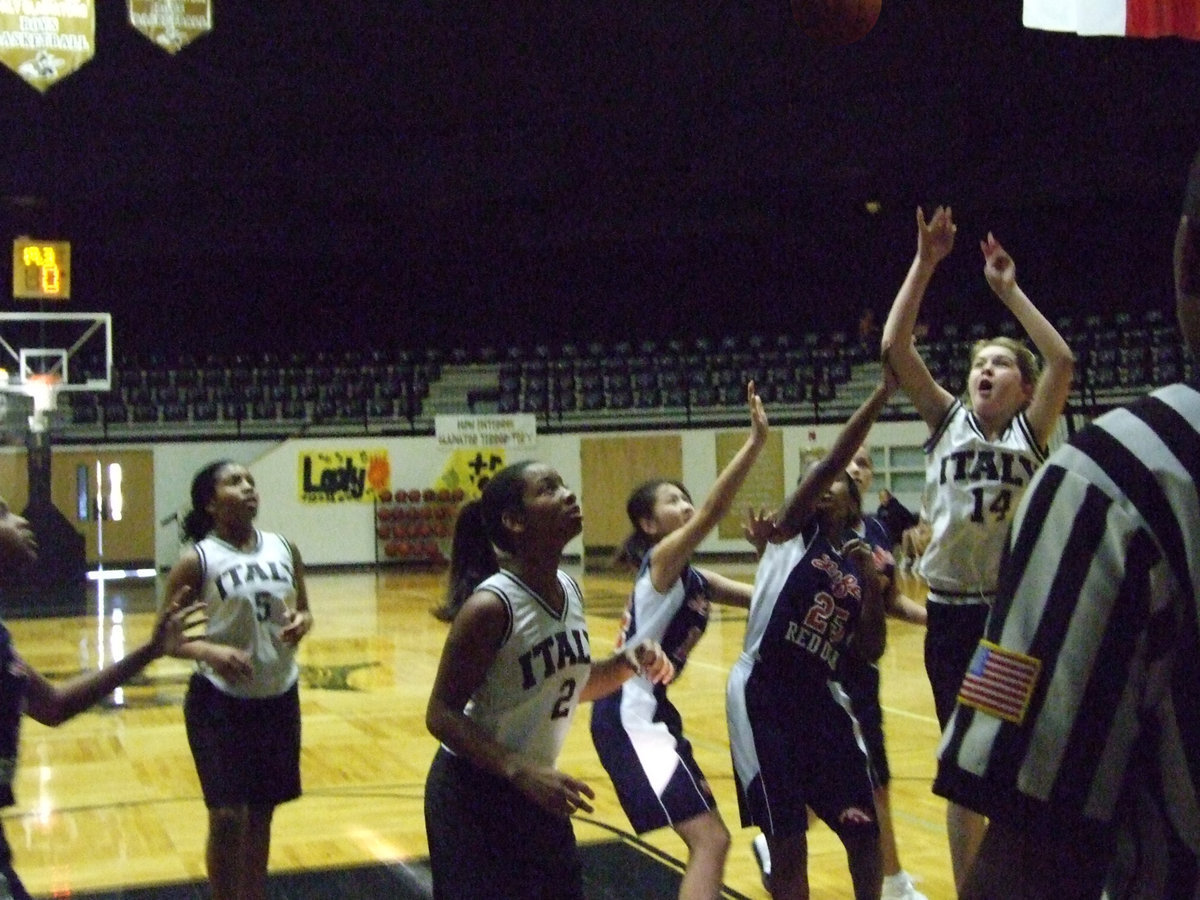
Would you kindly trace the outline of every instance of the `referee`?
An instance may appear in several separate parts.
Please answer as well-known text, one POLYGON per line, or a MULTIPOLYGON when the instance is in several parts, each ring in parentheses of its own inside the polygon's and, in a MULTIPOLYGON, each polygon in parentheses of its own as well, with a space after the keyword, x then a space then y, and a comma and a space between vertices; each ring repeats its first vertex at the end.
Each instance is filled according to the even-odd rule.
MULTIPOLYGON (((1051 456, 1031 483, 1013 521, 992 616, 965 679, 940 748, 935 792, 986 815, 991 821, 962 900, 1045 898, 1200 898, 1200 593, 1200 392, 1194 383, 1171 385, 1097 419, 1051 456)), ((1174 248, 1178 324, 1192 353, 1200 355, 1200 153, 1192 164, 1174 248)))

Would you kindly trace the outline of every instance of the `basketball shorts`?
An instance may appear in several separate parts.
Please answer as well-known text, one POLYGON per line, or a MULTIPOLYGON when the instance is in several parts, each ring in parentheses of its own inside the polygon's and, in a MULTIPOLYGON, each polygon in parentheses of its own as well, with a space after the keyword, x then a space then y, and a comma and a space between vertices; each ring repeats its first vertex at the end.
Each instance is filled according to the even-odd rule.
POLYGON ((850 699, 853 713, 858 722, 863 741, 866 746, 876 786, 886 787, 890 781, 890 770, 884 741, 883 716, 880 700, 880 673, 878 667, 872 664, 848 661, 840 679, 843 688, 850 699))
POLYGON ((584 900, 582 867, 570 818, 556 816, 541 809, 510 783, 439 747, 425 782, 425 819, 435 900, 492 900, 518 897, 527 900, 584 900))
POLYGON ((224 694, 202 675, 195 673, 190 680, 184 706, 187 734, 207 808, 237 806, 273 806, 299 797, 301 793, 300 770, 300 711, 297 684, 277 697, 245 699, 224 694))
POLYGON ((984 632, 990 608, 986 603, 952 604, 934 601, 927 603, 928 621, 924 647, 924 662, 933 693, 939 726, 944 731, 953 713, 963 678, 984 632))

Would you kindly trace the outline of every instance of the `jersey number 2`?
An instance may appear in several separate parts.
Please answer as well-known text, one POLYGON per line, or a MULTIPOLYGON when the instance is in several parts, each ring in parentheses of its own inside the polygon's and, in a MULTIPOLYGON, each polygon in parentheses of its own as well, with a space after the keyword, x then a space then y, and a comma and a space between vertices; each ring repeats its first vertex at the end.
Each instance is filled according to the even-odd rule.
POLYGON ((571 701, 576 689, 576 682, 574 678, 567 678, 562 684, 559 697, 555 703, 554 707, 551 714, 551 719, 563 718, 569 716, 571 709, 571 701))

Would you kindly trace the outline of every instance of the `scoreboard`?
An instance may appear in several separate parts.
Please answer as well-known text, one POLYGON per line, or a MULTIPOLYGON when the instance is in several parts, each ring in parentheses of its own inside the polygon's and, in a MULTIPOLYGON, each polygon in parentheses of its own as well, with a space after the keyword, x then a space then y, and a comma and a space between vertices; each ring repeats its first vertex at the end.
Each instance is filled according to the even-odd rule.
POLYGON ((67 300, 70 296, 70 243, 65 241, 49 241, 18 237, 13 242, 13 295, 14 299, 67 300))

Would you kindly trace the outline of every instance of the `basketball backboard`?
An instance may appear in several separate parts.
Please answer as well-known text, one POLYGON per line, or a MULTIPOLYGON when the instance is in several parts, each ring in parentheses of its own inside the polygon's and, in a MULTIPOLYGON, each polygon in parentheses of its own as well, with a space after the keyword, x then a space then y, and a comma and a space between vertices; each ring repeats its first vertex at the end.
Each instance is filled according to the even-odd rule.
POLYGON ((0 392, 10 395, 23 395, 32 399, 32 414, 28 418, 29 428, 34 431, 45 430, 45 413, 56 408, 58 394, 63 392, 108 391, 112 385, 113 361, 112 323, 110 313, 33 313, 0 311, 0 392))
POLYGON ((0 368, 7 372, 7 390, 30 394, 29 385, 53 383, 58 391, 106 391, 111 389, 113 364, 112 326, 110 313, 33 313, 0 311, 0 368))

